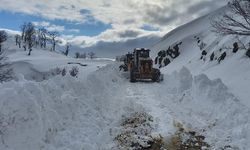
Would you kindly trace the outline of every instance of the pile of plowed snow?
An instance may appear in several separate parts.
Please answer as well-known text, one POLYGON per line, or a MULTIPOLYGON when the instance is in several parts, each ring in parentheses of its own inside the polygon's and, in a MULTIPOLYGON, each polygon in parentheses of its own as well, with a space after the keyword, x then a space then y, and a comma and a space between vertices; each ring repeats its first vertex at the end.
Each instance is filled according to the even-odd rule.
POLYGON ((175 72, 172 74, 165 77, 166 79, 164 87, 158 89, 160 93, 166 95, 166 99, 162 99, 162 103, 173 113, 177 120, 179 120, 188 128, 196 130, 203 135, 205 135, 206 139, 211 145, 213 149, 219 149, 225 146, 229 145, 233 149, 248 149, 249 145, 250 135, 249 129, 250 125, 250 110, 247 106, 242 105, 238 98, 235 97, 222 82, 220 79, 211 80, 204 74, 199 75, 195 76, 191 74, 189 70, 185 68, 181 68, 180 72, 175 72))
POLYGON ((246 149, 250 146, 248 142, 250 135, 248 131, 250 124, 249 109, 241 104, 237 98, 229 92, 226 86, 219 80, 209 80, 206 75, 193 76, 188 69, 184 68, 179 72, 175 72, 170 75, 165 75, 165 81, 161 83, 142 83, 132 84, 125 78, 124 74, 119 72, 117 64, 110 64, 88 75, 85 79, 74 78, 68 75, 64 77, 59 75, 47 80, 41 82, 31 81, 24 79, 4 83, 0 85, 0 122, 1 140, 0 149, 21 149, 25 150, 42 149, 68 149, 72 150, 85 149, 91 149, 95 150, 100 149, 117 149, 118 144, 114 140, 119 135, 120 122, 122 117, 131 114, 131 112, 146 112, 154 118, 156 126, 152 132, 158 135, 162 135, 167 141, 175 132, 173 122, 177 121, 183 124, 185 128, 196 131, 196 132, 205 136, 207 141, 214 149, 218 149, 228 145, 233 148, 246 149))
POLYGON ((51 79, 40 82, 30 81, 23 79, 16 81, 7 82, 0 85, 0 109, 0 135, 1 140, 0 149, 21 149, 25 150, 42 149, 69 149, 73 150, 86 149, 102 149, 105 139, 109 139, 109 126, 116 117, 122 112, 119 106, 124 107, 113 92, 118 92, 119 88, 117 88, 121 80, 114 71, 117 66, 109 66, 94 73, 90 73, 86 80, 79 80, 68 75, 64 77, 59 75, 51 79))

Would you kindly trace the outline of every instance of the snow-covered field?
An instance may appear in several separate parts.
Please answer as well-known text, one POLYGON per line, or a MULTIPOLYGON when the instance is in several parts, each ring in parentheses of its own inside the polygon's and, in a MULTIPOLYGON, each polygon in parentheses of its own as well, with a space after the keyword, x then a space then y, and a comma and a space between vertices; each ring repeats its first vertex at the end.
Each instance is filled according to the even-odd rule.
MULTIPOLYGON (((220 149, 247 150, 250 146, 250 102, 248 101, 250 80, 250 59, 244 56, 244 50, 240 50, 237 54, 233 54, 228 51, 228 57, 219 64, 215 61, 210 63, 208 59, 204 61, 199 59, 201 54, 195 36, 199 36, 207 45, 207 49, 209 54, 223 47, 232 45, 231 41, 236 39, 229 37, 218 37, 213 33, 209 31, 209 18, 219 12, 215 12, 179 28, 166 35, 163 40, 153 47, 154 53, 178 42, 183 42, 180 48, 182 54, 169 65, 160 70, 164 75, 164 81, 159 83, 140 82, 136 83, 129 83, 128 73, 119 72, 119 63, 106 59, 85 60, 66 57, 61 54, 35 48, 31 56, 27 56, 27 52, 17 48, 10 39, 5 45, 6 54, 15 74, 15 80, 0 84, 0 150, 117 150, 119 146, 116 137, 124 133, 131 133, 133 129, 122 126, 124 119, 136 113, 142 114, 146 113, 152 122, 136 130, 137 140, 142 143, 144 139, 151 138, 143 133, 137 131, 147 131, 153 136, 161 135, 166 142, 170 140, 177 130, 176 124, 182 124, 186 131, 194 131, 206 137, 205 141, 210 145, 210 149, 220 149), (68 72, 74 65, 80 69, 77 78, 70 76, 68 72), (57 70, 65 68, 67 72, 63 77, 57 70), (76 63, 87 65, 82 66, 76 63)), ((129 148, 119 147, 125 149, 129 148)))
MULTIPOLYGON (((119 72, 117 63, 106 61, 81 61, 81 63, 86 63, 90 67, 80 67, 80 72, 78 78, 74 78, 68 75, 64 76, 58 75, 42 81, 37 82, 36 80, 21 78, 19 74, 19 80, 0 84, 1 128, 1 140, 0 149, 18 149, 22 150, 45 149, 66 149, 70 150, 89 149, 116 149, 117 144, 114 139, 119 132, 120 123, 122 116, 131 114, 133 112, 146 112, 152 116, 155 124, 153 132, 156 134, 160 134, 167 139, 173 135, 177 129, 174 126, 174 122, 179 122, 185 125, 185 127, 196 131, 206 136, 206 139, 213 149, 217 149, 226 145, 241 149, 246 149, 250 146, 249 143, 250 132, 247 130, 250 126, 249 108, 241 104, 239 99, 237 99, 219 79, 215 80, 208 79, 206 75, 193 76, 187 68, 182 68, 179 72, 175 72, 171 74, 166 74, 164 82, 160 83, 129 83, 126 73, 119 72), (96 66, 103 66, 99 68, 96 66)), ((45 66, 50 66, 52 60, 45 61, 40 65, 37 63, 41 60, 29 60, 30 57, 23 56, 24 59, 15 60, 11 54, 10 58, 17 64, 39 68, 39 72, 46 71, 45 66), (41 68, 34 66, 39 65, 41 68)), ((62 58, 57 60, 54 59, 52 67, 59 67, 72 59, 61 56, 62 58)), ((36 51, 41 55, 51 55, 51 52, 41 51, 36 51)), ((23 52, 14 53, 20 56, 23 52)))

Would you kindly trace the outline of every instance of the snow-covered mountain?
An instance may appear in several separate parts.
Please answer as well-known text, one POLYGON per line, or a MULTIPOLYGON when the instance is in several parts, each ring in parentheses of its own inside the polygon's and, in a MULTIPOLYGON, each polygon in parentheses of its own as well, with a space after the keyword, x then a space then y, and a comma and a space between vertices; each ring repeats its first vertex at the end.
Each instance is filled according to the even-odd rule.
POLYGON ((83 52, 88 52, 92 51, 95 52, 98 57, 101 57, 114 58, 117 56, 119 56, 131 51, 132 50, 136 47, 151 47, 151 46, 159 41, 161 37, 160 36, 152 35, 148 35, 144 36, 126 40, 107 42, 109 41, 100 41, 97 43, 89 47, 83 47, 85 48, 77 47, 72 48, 73 52, 72 50, 73 53, 77 51, 82 53, 83 52))
MULTIPOLYGON (((164 75, 164 81, 160 83, 129 83, 129 73, 119 71, 120 62, 115 62, 110 60, 96 59, 92 60, 86 59, 76 59, 44 49, 35 48, 32 52, 31 56, 27 56, 27 52, 17 47, 14 42, 14 38, 11 33, 8 41, 4 43, 5 54, 13 70, 14 80, 8 82, 0 83, 0 150, 106 150, 129 149, 135 149, 139 146, 149 147, 154 139, 161 139, 162 146, 171 149, 169 144, 178 134, 184 144, 189 140, 193 140, 194 134, 201 137, 202 141, 209 145, 203 146, 200 142, 194 145, 203 149, 246 150, 250 147, 250 104, 248 100, 250 83, 250 58, 245 56, 245 50, 241 49, 236 53, 232 53, 232 45, 238 38, 227 36, 222 38, 211 31, 210 19, 227 9, 225 6, 219 10, 195 20, 172 31, 162 38, 162 40, 152 47, 154 57, 161 50, 166 50, 169 46, 173 46, 177 43, 182 42, 180 49, 181 54, 167 66, 160 70, 164 75), (228 56, 218 64, 218 60, 210 61, 209 57, 214 52, 216 57, 220 56, 225 50, 228 56), (204 48, 207 52, 207 56, 201 61, 201 51, 198 43, 206 43, 204 48), (79 70, 77 77, 72 76, 71 72, 76 66, 79 70)), ((242 42, 247 42, 247 38, 241 38, 242 42)))
POLYGON ((248 48, 249 37, 225 36, 219 35, 211 31, 215 29, 211 25, 212 19, 221 14, 225 11, 228 11, 226 6, 216 11, 195 20, 172 31, 164 36, 161 41, 157 44, 153 46, 154 57, 159 50, 166 50, 169 46, 173 47, 177 43, 182 42, 182 45, 180 47, 180 56, 172 61, 168 66, 163 69, 165 71, 169 73, 174 71, 179 70, 184 66, 188 68, 193 74, 199 74, 203 73, 207 75, 210 79, 214 79, 219 78, 223 81, 236 96, 240 98, 242 103, 250 107, 249 95, 248 94, 250 79, 250 58, 246 56, 246 50, 242 48, 242 43, 248 48), (227 54, 225 60, 220 63, 216 60, 211 61, 210 58, 213 52, 215 54, 214 59, 219 58, 224 51, 227 54), (240 48, 237 53, 233 53, 233 45, 234 41, 238 43, 240 48), (202 60, 200 59, 202 55, 202 50, 205 50, 207 53, 206 57, 202 60), (205 44, 205 47, 201 50, 200 47, 201 43, 205 44))

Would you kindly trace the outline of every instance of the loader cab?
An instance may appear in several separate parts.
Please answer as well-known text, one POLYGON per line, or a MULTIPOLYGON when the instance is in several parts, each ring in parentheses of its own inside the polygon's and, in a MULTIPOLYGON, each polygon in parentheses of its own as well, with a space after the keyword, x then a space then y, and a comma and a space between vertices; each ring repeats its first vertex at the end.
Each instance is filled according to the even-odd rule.
POLYGON ((134 58, 135 64, 136 66, 134 67, 139 67, 140 63, 139 65, 140 60, 145 60, 150 59, 149 53, 150 55, 150 50, 149 49, 141 48, 137 48, 135 49, 134 50, 134 58))
POLYGON ((133 54, 132 53, 128 53, 127 55, 126 53, 126 57, 124 61, 125 61, 125 65, 127 63, 131 63, 129 62, 133 60, 133 54))
POLYGON ((138 63, 139 72, 142 74, 150 74, 152 70, 153 64, 152 60, 148 58, 140 58, 139 65, 138 63))

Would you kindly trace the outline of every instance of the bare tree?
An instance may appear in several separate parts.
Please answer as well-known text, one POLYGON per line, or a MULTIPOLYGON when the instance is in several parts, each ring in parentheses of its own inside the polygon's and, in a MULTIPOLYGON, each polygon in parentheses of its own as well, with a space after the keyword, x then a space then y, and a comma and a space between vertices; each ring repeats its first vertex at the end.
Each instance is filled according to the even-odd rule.
POLYGON ((82 55, 78 52, 75 53, 75 58, 80 58, 80 55, 82 55))
POLYGON ((45 28, 41 28, 39 29, 38 30, 38 40, 41 48, 46 48, 47 42, 47 36, 48 32, 45 28))
POLYGON ((215 30, 212 31, 225 35, 250 35, 250 0, 232 0, 232 1, 228 3, 228 8, 229 6, 230 11, 226 12, 220 17, 213 19, 211 23, 215 30))
POLYGON ((15 41, 17 46, 18 44, 18 36, 20 35, 16 34, 15 37, 15 41))
POLYGON ((26 38, 25 39, 25 34, 27 26, 27 23, 26 22, 24 23, 20 26, 21 32, 21 39, 26 42, 25 40, 26 38))
POLYGON ((84 60, 87 56, 86 53, 84 53, 80 55, 80 58, 84 58, 84 60))
POLYGON ((68 56, 70 45, 68 42, 66 45, 66 49, 64 53, 67 57, 68 56))
POLYGON ((37 48, 40 44, 40 40, 38 35, 40 34, 37 33, 37 29, 36 32, 34 36, 33 35, 34 43, 35 47, 37 48))
POLYGON ((7 33, 6 32, 2 30, 1 32, 0 30, 0 52, 2 52, 2 43, 6 41, 7 39, 7 33))
POLYGON ((91 53, 88 53, 90 59, 93 59, 95 57, 95 53, 93 52, 89 52, 91 53))
POLYGON ((3 51, 1 52, 0 53, 0 82, 8 81, 9 80, 13 78, 12 75, 12 69, 9 68, 9 64, 5 62, 5 58, 6 59, 3 55, 3 51))
POLYGON ((47 44, 47 38, 48 32, 44 27, 42 30, 42 37, 43 43, 43 47, 46 48, 47 44))
POLYGON ((16 34, 15 37, 16 45, 20 46, 18 47, 21 48, 21 36, 18 34, 16 34))
POLYGON ((75 58, 84 58, 84 60, 87 56, 87 54, 85 52, 81 54, 82 53, 76 52, 75 54, 75 58))
POLYGON ((36 36, 35 38, 35 33, 36 33, 34 25, 32 23, 28 23, 25 31, 25 40, 28 46, 29 51, 28 55, 31 55, 32 48, 34 45, 35 40, 36 36))
POLYGON ((52 46, 52 50, 55 51, 56 43, 59 41, 55 39, 59 36, 59 33, 56 31, 52 31, 54 32, 49 32, 50 38, 51 36, 52 46))
POLYGON ((46 48, 47 42, 47 35, 48 31, 44 28, 41 30, 42 34, 42 41, 43 45, 42 43, 43 48, 46 48))

